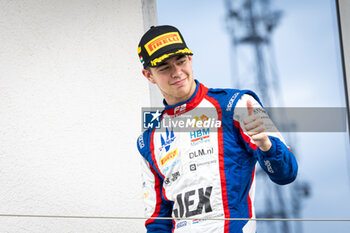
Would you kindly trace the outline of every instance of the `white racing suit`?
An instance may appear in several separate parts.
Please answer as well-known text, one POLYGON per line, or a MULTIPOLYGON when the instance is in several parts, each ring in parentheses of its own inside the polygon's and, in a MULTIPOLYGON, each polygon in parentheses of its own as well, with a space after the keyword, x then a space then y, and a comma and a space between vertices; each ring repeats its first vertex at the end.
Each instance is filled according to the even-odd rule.
POLYGON ((190 130, 176 130, 172 127, 157 129, 148 129, 138 138, 137 145, 142 158, 143 195, 145 206, 145 213, 147 217, 173 217, 173 220, 153 219, 148 219, 145 224, 148 232, 157 233, 173 232, 177 233, 184 232, 236 233, 240 232, 249 233, 256 232, 255 221, 243 221, 205 220, 205 218, 254 218, 255 168, 257 161, 273 182, 283 185, 294 181, 297 175, 298 166, 294 156, 260 105, 258 97, 252 91, 243 91, 232 89, 208 89, 197 81, 196 91, 190 99, 185 102, 172 106, 166 105, 160 119, 164 126, 170 120, 175 120, 186 115, 190 116, 195 119, 208 119, 210 114, 211 125, 207 127, 195 127, 190 130), (253 103, 255 114, 261 114, 264 119, 272 146, 267 152, 261 151, 254 142, 244 131, 243 120, 248 114, 246 103, 249 98, 253 103))

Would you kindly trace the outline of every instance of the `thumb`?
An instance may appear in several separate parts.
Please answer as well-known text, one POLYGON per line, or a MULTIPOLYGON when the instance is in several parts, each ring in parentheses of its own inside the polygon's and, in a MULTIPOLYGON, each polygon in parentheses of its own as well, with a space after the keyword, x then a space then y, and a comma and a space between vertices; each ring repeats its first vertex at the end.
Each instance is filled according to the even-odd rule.
POLYGON ((253 114, 253 105, 251 101, 249 100, 247 100, 247 104, 248 116, 254 115, 253 114))

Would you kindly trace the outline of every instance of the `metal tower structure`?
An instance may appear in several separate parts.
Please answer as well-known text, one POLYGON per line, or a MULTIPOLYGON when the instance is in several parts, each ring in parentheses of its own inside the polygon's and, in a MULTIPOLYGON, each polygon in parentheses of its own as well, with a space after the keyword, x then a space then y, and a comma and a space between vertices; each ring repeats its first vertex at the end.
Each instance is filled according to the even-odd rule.
MULTIPOLYGON (((232 44, 232 63, 235 88, 254 89, 261 98, 265 107, 277 106, 282 107, 283 102, 276 64, 273 49, 271 37, 282 16, 282 12, 277 10, 272 10, 270 6, 270 0, 224 0, 227 12, 227 17, 226 21, 232 44)), ((297 180, 293 184, 286 186, 280 186, 272 183, 261 169, 257 169, 256 178, 257 184, 256 201, 256 218, 300 218, 301 208, 301 202, 303 198, 308 196, 310 190, 308 185, 297 180)), ((274 221, 269 222, 258 222, 258 232, 263 233, 302 233, 302 226, 300 222, 274 221)), ((293 138, 289 135, 284 135, 290 145, 295 145, 293 138)), ((279 111, 280 114, 284 112, 279 111)))

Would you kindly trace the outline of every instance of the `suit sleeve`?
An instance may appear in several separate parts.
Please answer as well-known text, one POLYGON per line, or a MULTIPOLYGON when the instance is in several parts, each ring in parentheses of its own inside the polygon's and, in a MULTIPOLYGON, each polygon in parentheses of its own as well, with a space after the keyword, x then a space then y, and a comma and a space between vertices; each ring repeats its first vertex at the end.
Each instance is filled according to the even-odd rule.
POLYGON ((258 161, 263 170, 267 173, 271 180, 276 183, 282 185, 293 182, 296 178, 298 170, 297 162, 294 155, 286 144, 284 139, 271 120, 259 102, 250 95, 244 94, 238 101, 236 105, 234 115, 233 117, 234 123, 239 132, 238 133, 239 137, 242 139, 244 146, 248 152, 254 156, 258 161), (251 100, 253 104, 254 114, 260 115, 264 122, 265 128, 265 132, 271 141, 272 145, 270 149, 265 152, 259 149, 252 139, 245 132, 243 121, 244 118, 248 116, 248 112, 246 104, 247 100, 251 100))
POLYGON ((168 233, 172 232, 173 224, 173 220, 156 219, 152 218, 159 217, 171 217, 172 209, 172 203, 164 198, 162 190, 163 190, 163 180, 152 166, 150 162, 145 158, 148 158, 149 149, 145 143, 147 140, 143 140, 143 135, 141 135, 138 140, 138 149, 142 156, 141 159, 141 167, 142 183, 144 206, 144 211, 145 217, 150 218, 145 221, 145 226, 147 230, 147 233, 168 233), (142 140, 142 143, 139 141, 142 140))

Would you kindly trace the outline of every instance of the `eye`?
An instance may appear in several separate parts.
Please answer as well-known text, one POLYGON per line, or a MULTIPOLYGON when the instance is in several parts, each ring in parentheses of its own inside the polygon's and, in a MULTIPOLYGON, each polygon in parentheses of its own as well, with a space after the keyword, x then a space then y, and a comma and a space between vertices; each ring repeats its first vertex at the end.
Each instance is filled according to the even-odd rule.
POLYGON ((185 63, 186 61, 186 59, 182 59, 184 60, 179 60, 178 64, 180 65, 185 63))
POLYGON ((164 66, 160 68, 159 71, 165 71, 169 69, 169 66, 164 66))

